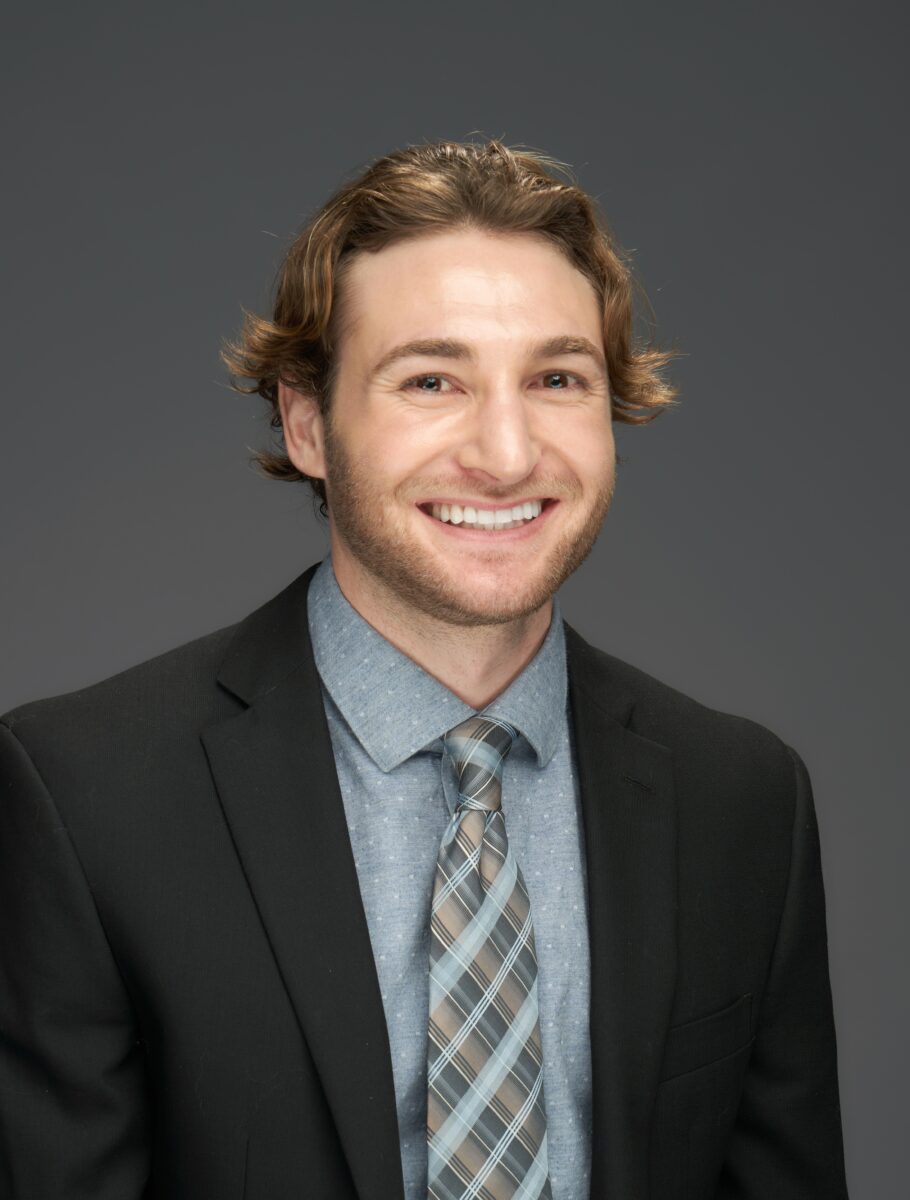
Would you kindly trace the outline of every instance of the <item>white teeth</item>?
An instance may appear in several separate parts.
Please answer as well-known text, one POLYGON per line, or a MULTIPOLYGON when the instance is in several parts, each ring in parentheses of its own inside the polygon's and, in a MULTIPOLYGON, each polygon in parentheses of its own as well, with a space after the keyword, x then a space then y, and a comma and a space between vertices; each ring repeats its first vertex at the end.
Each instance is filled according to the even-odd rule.
POLYGON ((539 516, 542 510, 542 503, 535 500, 516 505, 509 509, 488 510, 454 504, 430 504, 431 515, 442 522, 489 530, 506 530, 519 527, 539 516))

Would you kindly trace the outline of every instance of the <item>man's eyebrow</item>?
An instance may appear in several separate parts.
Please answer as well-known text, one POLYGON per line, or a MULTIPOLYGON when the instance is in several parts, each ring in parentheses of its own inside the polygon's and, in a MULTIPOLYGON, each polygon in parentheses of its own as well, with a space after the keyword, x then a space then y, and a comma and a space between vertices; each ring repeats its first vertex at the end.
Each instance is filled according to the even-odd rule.
MULTIPOLYGON (((413 357, 434 357, 475 362, 475 354, 467 343, 451 338, 431 338, 408 341, 392 348, 380 359, 370 372, 370 378, 377 377, 401 359, 413 357)), ((532 346, 530 352, 531 358, 546 358, 567 355, 580 355, 592 358, 602 372, 606 371, 605 355, 588 338, 571 335, 556 335, 532 346)))
POLYGON ((412 357, 436 357, 474 361, 474 354, 468 344, 454 339, 439 338, 435 339, 419 339, 406 342, 394 347, 384 355, 372 369, 369 378, 374 378, 382 373, 399 360, 412 357))
POLYGON ((580 355, 592 358, 602 372, 606 372, 606 363, 603 351, 595 346, 589 339, 581 336, 557 335, 538 344, 533 348, 532 357, 545 358, 567 355, 580 355))

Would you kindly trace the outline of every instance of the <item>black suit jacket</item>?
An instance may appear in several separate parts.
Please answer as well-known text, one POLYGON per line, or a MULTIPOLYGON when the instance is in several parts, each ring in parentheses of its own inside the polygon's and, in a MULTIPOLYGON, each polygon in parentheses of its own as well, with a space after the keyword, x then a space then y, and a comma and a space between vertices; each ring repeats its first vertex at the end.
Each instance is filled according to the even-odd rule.
MULTIPOLYGON (((381 1001, 307 629, 306 594, 312 568, 248 618, 85 689, 15 708, 0 725, 0 1196, 20 1200, 135 1200, 399 1200, 402 1188, 391 1063, 381 1001)), ((846 1196, 819 847, 809 779, 800 757, 759 724, 709 709, 585 642, 568 628, 568 666, 587 855, 592 983, 593 1197, 614 1200, 834 1200, 846 1196)))

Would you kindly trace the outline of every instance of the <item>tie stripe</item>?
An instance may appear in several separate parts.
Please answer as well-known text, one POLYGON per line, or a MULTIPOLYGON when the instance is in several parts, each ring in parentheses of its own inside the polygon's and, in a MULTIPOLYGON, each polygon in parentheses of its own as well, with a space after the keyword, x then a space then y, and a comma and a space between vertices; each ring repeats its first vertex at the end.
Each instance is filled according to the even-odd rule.
POLYGON ((445 744, 459 779, 459 801, 439 850, 431 919, 427 1134, 428 1138, 428 1197, 436 1200, 550 1200, 537 987, 537 966, 529 899, 521 871, 510 849, 500 805, 503 763, 518 733, 511 725, 491 718, 473 717, 446 734, 445 744))

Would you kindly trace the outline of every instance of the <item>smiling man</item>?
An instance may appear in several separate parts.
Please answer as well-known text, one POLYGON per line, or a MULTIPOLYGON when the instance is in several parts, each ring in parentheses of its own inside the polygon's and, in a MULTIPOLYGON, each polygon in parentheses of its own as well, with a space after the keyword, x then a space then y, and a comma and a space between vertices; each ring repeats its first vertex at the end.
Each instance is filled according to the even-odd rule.
POLYGON ((539 236, 466 228, 409 237, 354 262, 346 274, 334 402, 325 413, 313 396, 279 380, 278 397, 289 457, 302 474, 325 481, 330 518, 331 556, 335 577, 345 597, 370 624, 479 710, 494 698, 533 657, 551 623, 553 594, 590 552, 609 506, 615 479, 615 456, 601 304, 594 286, 555 245, 539 236))
POLYGON ((601 1200, 834 1200, 846 1196, 819 846, 811 786, 801 757, 763 726, 707 707, 582 640, 561 618, 556 591, 593 548, 615 489, 614 421, 646 423, 673 399, 660 373, 670 356, 633 343, 630 274, 589 198, 546 157, 491 144, 414 146, 381 159, 330 199, 294 242, 282 267, 272 318, 252 317, 227 357, 236 377, 268 400, 279 445, 256 456, 267 475, 311 486, 327 514, 331 553, 244 620, 79 692, 18 707, 0 723, 0 1114, 3 1197, 379 1200, 601 1200))

